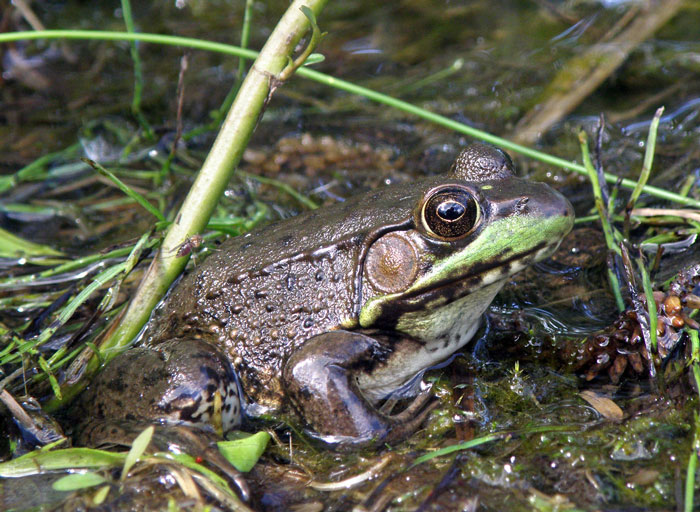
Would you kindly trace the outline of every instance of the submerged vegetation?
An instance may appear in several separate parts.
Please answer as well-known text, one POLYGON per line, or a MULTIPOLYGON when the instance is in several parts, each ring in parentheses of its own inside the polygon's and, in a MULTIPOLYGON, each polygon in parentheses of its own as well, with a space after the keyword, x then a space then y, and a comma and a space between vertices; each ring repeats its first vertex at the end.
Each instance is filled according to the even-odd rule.
MULTIPOLYGON (((245 2, 240 47, 138 32, 128 0, 121 1, 126 32, 38 31, 0 33, 0 42, 60 39, 128 41, 134 88, 127 108, 136 124, 104 115, 87 122, 79 138, 0 177, 1 213, 25 227, 12 233, 12 221, 0 231, 3 272, 0 278, 0 400, 4 405, 0 490, 8 491, 29 466, 51 476, 54 489, 64 492, 45 501, 56 502, 72 492, 90 506, 160 484, 154 475, 168 474, 175 482, 165 503, 210 504, 246 511, 235 479, 204 467, 196 455, 144 454, 153 434, 148 432, 123 453, 69 447, 53 414, 83 387, 98 367, 133 341, 157 303, 183 269, 215 250, 221 237, 239 235, 268 220, 337 199, 353 189, 408 179, 422 170, 439 171, 430 160, 424 169, 410 169, 392 142, 372 139, 364 145, 324 134, 280 138, 275 123, 284 123, 284 107, 273 106, 271 127, 262 115, 280 92, 309 109, 309 116, 348 111, 348 105, 305 96, 297 81, 282 87, 293 75, 371 100, 452 131, 493 143, 546 164, 588 176, 593 194, 576 201, 581 229, 601 225, 595 236, 607 246, 606 256, 590 269, 564 262, 561 271, 540 267, 533 273, 569 275, 568 299, 560 298, 561 283, 541 283, 537 293, 517 279, 492 309, 489 325, 472 354, 460 354, 451 366, 427 374, 440 403, 423 432, 383 453, 323 455, 294 424, 280 427, 281 417, 257 426, 273 436, 267 454, 249 475, 255 503, 279 509, 299 503, 329 507, 357 506, 367 510, 447 509, 451 506, 551 510, 590 509, 603 502, 662 508, 672 501, 693 509, 700 426, 697 413, 700 367, 696 295, 700 272, 693 252, 700 222, 697 177, 689 172, 652 182, 655 156, 664 145, 662 109, 650 121, 647 138, 633 134, 645 154, 624 179, 604 171, 604 163, 623 151, 602 119, 579 134, 582 165, 477 129, 450 112, 451 105, 436 105, 443 116, 399 98, 308 68, 320 60, 324 2, 294 2, 259 54, 248 49, 254 1, 245 2), (138 41, 225 53, 239 58, 235 84, 219 108, 198 124, 183 117, 182 104, 190 90, 183 77, 189 72, 186 55, 180 61, 176 127, 162 128, 142 105, 150 84, 138 41), (551 321, 557 302, 580 302, 596 310, 594 326, 576 330, 579 319, 569 312, 551 321), (598 307, 569 284, 586 271, 596 275, 590 290, 611 286, 598 307), (268 148, 244 151, 256 124, 270 131, 268 148), (356 175, 323 169, 339 162, 356 175), (89 472, 66 476, 60 470, 96 468, 89 472), (223 123, 211 150, 205 151, 219 123, 223 123), (667 252, 688 256, 668 264, 667 252), (678 493, 681 470, 685 484, 683 497, 678 493), (677 203, 659 207, 659 199, 677 203), (592 157, 587 138, 594 137, 592 157), (320 184, 313 175, 326 172, 320 184), (278 169, 257 177, 256 171, 278 169), (548 327, 550 322, 574 327, 548 327)), ((697 164, 697 123, 689 119, 678 138, 697 164)), ((580 179, 558 177, 566 193, 581 188, 580 179)), ((425 88, 455 75, 438 71, 417 89, 425 88)), ((385 127, 397 119, 377 119, 373 137, 383 130, 400 139, 385 127)), ((423 125, 406 136, 430 139, 430 129, 423 125)), ((268 433, 260 431, 254 458, 265 448, 268 433)), ((447 154, 462 142, 455 137, 447 145, 447 154)), ((21 509, 22 503, 6 502, 4 507, 21 509)), ((429 157, 435 150, 429 143, 422 146, 429 157)), ((587 244, 573 241, 578 254, 587 244)))

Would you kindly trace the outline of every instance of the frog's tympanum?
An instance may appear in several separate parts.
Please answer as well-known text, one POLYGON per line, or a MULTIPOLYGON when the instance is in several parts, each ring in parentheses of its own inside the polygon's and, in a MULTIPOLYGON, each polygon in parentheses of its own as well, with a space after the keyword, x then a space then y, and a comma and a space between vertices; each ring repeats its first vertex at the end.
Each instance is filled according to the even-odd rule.
POLYGON ((446 359, 470 340, 480 325, 480 317, 510 275, 551 254, 574 224, 570 202, 550 187, 514 177, 511 160, 500 150, 481 144, 464 149, 448 173, 373 191, 322 209, 306 212, 228 241, 185 277, 171 292, 151 322, 144 347, 131 350, 113 360, 84 394, 98 418, 215 424, 225 431, 240 424, 244 412, 279 411, 296 412, 318 436, 330 443, 359 444, 391 442, 417 429, 431 409, 430 393, 415 385, 423 371, 446 359), (384 399, 398 397, 412 399, 407 407, 396 414, 379 407, 384 399))

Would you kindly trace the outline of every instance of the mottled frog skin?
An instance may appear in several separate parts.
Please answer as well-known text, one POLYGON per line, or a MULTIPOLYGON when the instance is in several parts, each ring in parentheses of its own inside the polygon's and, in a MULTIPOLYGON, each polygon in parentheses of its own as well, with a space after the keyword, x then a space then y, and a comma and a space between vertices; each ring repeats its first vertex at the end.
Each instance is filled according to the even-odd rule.
POLYGON ((419 393, 406 410, 394 415, 377 409, 378 403, 400 388, 406 394, 416 393, 405 386, 420 372, 440 362, 466 344, 479 327, 481 315, 509 276, 550 254, 573 225, 573 211, 567 200, 549 187, 514 177, 510 159, 497 148, 478 144, 464 149, 448 173, 381 189, 259 229, 226 242, 175 287, 154 316, 143 347, 114 359, 85 395, 100 418, 119 418, 212 424, 223 431, 240 424, 243 410, 295 411, 317 435, 329 442, 351 445, 386 442, 401 438, 418 428, 431 408, 429 392, 419 393), (146 403, 137 410, 133 403, 144 398, 146 403))

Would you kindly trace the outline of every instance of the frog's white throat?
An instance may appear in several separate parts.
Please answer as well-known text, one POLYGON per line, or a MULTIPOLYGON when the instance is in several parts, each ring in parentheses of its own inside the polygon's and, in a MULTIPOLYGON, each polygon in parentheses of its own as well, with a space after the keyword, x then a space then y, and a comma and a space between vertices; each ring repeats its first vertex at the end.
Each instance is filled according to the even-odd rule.
POLYGON ((444 360, 469 342, 480 326, 482 314, 505 283, 506 279, 501 279, 448 304, 438 307, 403 314, 396 326, 396 330, 407 335, 414 341, 397 344, 390 358, 369 373, 358 376, 357 385, 368 400, 375 402, 386 397, 422 371, 444 360))

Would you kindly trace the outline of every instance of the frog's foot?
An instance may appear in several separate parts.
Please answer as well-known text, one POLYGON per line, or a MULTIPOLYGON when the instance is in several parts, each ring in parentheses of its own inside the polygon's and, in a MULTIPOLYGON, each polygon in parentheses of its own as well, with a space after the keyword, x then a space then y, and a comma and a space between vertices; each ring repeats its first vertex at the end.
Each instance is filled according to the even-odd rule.
POLYGON ((421 393, 403 412, 392 415, 380 412, 364 397, 357 384, 356 376, 361 373, 372 373, 373 368, 386 358, 390 349, 371 337, 355 332, 335 331, 322 334, 308 340, 287 362, 283 370, 283 380, 286 390, 297 409, 322 440, 338 447, 372 445, 396 441, 416 431, 438 403, 431 402, 432 395, 428 392, 421 393))
POLYGON ((171 339, 152 348, 137 347, 127 351, 111 360, 80 397, 77 404, 78 410, 76 417, 78 421, 88 418, 111 420, 142 420, 173 424, 188 424, 212 429, 220 435, 240 424, 242 416, 241 398, 235 373, 228 359, 215 347, 200 339, 171 339))
POLYGON ((391 425, 391 429, 382 441, 389 443, 405 438, 414 432, 420 427, 430 414, 439 404, 432 393, 429 391, 422 391, 402 412, 391 415, 381 413, 391 425))
POLYGON ((417 395, 405 409, 399 413, 395 414, 389 414, 396 404, 396 401, 388 402, 383 405, 379 410, 382 414, 396 422, 405 423, 419 415, 424 414, 425 416, 437 406, 438 402, 434 400, 434 396, 428 389, 417 395))
MULTIPOLYGON (((154 425, 155 429, 150 445, 149 452, 161 451, 165 452, 186 453, 217 469, 238 489, 238 493, 242 500, 248 501, 250 494, 248 485, 243 476, 219 451, 216 442, 221 439, 212 433, 179 425, 154 425)), ((110 449, 118 447, 129 449, 135 439, 149 424, 145 422, 123 420, 115 421, 109 420, 105 421, 97 420, 88 424, 81 432, 76 441, 80 445, 103 449, 110 449)))

